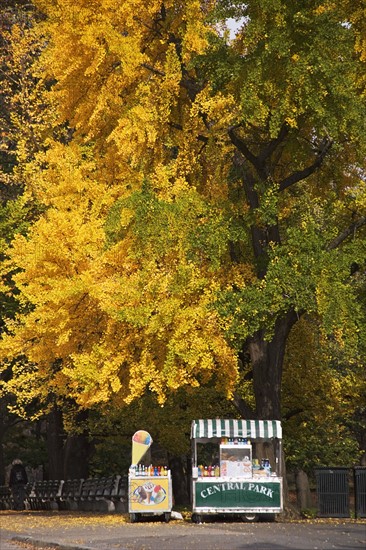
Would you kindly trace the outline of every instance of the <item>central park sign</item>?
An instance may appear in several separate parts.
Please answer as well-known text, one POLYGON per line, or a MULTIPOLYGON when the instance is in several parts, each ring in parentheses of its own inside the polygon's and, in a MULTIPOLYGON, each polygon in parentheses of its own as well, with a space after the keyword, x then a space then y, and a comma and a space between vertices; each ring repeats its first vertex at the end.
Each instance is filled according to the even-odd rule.
POLYGON ((261 507, 281 507, 281 486, 279 481, 260 482, 248 481, 227 481, 199 482, 195 482, 195 505, 201 507, 206 507, 227 508, 228 506, 236 508, 261 507))

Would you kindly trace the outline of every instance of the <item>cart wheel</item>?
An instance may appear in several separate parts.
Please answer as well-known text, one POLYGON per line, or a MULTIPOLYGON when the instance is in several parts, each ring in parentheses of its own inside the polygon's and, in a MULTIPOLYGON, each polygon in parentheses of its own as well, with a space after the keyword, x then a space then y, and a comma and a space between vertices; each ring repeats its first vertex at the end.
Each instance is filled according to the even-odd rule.
POLYGON ((202 523, 202 516, 198 514, 194 513, 193 515, 192 513, 192 522, 199 524, 202 523))
POLYGON ((164 519, 165 523, 169 523, 169 522, 171 518, 171 514, 169 512, 165 512, 167 513, 164 513, 164 519))
POLYGON ((251 514, 243 514, 242 516, 242 520, 245 522, 252 523, 257 522, 259 518, 258 514, 254 514, 255 513, 251 514))
POLYGON ((134 523, 138 521, 138 515, 135 513, 131 513, 130 515, 130 519, 131 523, 134 523))

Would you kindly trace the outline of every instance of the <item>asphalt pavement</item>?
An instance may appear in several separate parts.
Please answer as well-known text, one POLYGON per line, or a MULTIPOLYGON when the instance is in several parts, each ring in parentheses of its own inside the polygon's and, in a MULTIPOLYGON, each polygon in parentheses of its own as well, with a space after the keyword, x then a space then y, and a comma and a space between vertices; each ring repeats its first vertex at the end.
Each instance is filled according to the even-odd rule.
POLYGON ((55 548, 59 550, 242 550, 330 550, 366 550, 366 521, 344 520, 329 520, 264 523, 244 523, 236 521, 212 521, 196 525, 187 520, 172 520, 167 524, 155 519, 147 518, 137 523, 130 523, 127 517, 106 515, 103 519, 100 514, 94 518, 90 515, 73 514, 64 515, 26 512, 18 513, 1 511, 0 516, 0 550, 19 550, 30 545, 37 548, 55 548))

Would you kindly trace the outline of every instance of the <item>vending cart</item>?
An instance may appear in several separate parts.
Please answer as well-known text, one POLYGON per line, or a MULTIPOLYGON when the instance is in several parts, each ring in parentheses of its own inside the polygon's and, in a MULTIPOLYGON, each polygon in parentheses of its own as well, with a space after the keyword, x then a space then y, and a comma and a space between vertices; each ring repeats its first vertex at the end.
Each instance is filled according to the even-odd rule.
POLYGON ((142 460, 152 443, 152 438, 146 431, 140 430, 134 434, 132 441, 132 463, 129 470, 128 483, 128 492, 129 512, 131 522, 136 522, 142 516, 162 516, 166 522, 169 522, 172 508, 172 483, 170 470, 164 466, 157 466, 142 464, 142 460))
POLYGON ((262 516, 272 519, 283 510, 283 484, 281 468, 281 458, 282 430, 280 421, 274 420, 201 419, 192 421, 191 431, 192 453, 192 521, 199 523, 204 515, 225 514, 239 514, 244 521, 256 521, 262 516))

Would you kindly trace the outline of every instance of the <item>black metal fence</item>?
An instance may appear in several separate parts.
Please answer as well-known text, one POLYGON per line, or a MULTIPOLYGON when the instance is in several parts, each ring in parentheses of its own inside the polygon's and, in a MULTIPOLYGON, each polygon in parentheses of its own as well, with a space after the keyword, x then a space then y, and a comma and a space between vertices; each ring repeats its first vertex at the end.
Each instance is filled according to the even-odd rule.
POLYGON ((366 518, 366 467, 355 467, 354 470, 354 475, 355 497, 355 512, 357 518, 366 518))
POLYGON ((321 517, 350 517, 349 494, 349 468, 335 468, 331 469, 325 468, 315 470, 318 502, 318 515, 321 517))
POLYGON ((318 507, 318 517, 324 517, 343 518, 350 517, 350 498, 351 494, 350 487, 353 487, 355 516, 358 518, 366 517, 366 468, 362 467, 357 467, 353 469, 342 467, 336 468, 320 468, 315 470, 318 507))

